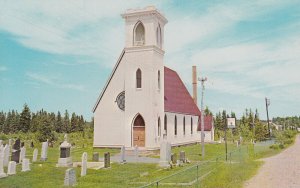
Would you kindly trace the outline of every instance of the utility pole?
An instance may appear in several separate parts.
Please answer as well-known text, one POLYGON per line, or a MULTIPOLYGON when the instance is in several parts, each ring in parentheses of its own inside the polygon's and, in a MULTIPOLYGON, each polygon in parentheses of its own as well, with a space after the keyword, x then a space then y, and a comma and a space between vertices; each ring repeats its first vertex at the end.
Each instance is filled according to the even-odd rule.
POLYGON ((271 138, 270 128, 269 121, 268 107, 270 104, 270 98, 269 100, 266 96, 265 100, 266 106, 267 118, 268 130, 269 134, 269 138, 271 138))
POLYGON ((206 77, 204 78, 198 78, 199 81, 201 81, 202 90, 201 95, 202 95, 201 100, 201 140, 202 150, 201 155, 202 153, 202 159, 204 159, 205 153, 204 138, 205 134, 204 136, 204 101, 203 103, 204 99, 204 91, 205 87, 204 86, 204 82, 208 80, 207 79, 206 77))

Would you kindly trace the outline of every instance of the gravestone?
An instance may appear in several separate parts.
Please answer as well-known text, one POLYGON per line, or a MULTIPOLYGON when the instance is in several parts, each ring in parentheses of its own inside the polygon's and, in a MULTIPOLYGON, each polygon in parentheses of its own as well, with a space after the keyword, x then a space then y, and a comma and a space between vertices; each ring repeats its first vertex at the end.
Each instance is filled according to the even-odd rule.
POLYGON ((23 142, 21 142, 21 148, 25 146, 25 143, 23 142))
POLYGON ((3 178, 7 176, 7 175, 4 171, 4 163, 3 165, 4 157, 4 149, 3 145, 0 145, 0 178, 3 178))
POLYGON ((98 162, 99 160, 99 153, 98 152, 94 152, 93 154, 93 158, 91 159, 95 162, 98 162))
POLYGON ((8 142, 8 144, 11 148, 12 144, 12 139, 9 139, 8 142))
POLYGON ((4 156, 3 160, 5 161, 3 161, 4 167, 7 167, 9 162, 10 148, 8 144, 6 144, 4 148, 4 156))
POLYGON ((171 156, 171 158, 172 164, 176 164, 177 162, 177 154, 176 153, 172 153, 171 156))
POLYGON ((41 161, 46 161, 47 159, 47 155, 48 145, 48 141, 44 142, 42 142, 41 158, 41 161))
POLYGON ((17 162, 15 163, 19 163, 20 155, 20 139, 17 139, 14 144, 13 146, 11 160, 17 162))
POLYGON ((31 148, 34 148, 34 145, 33 140, 30 145, 31 148))
POLYGON ((159 165, 162 167, 170 167, 171 155, 171 144, 165 140, 161 143, 160 150, 160 158, 159 165))
POLYGON ((24 146, 21 148, 19 161, 22 162, 26 155, 26 148, 24 146))
POLYGON ((126 149, 125 151, 125 147, 124 144, 121 148, 121 161, 119 162, 124 163, 126 162, 125 155, 126 149))
POLYGON ((85 176, 87 172, 87 154, 85 151, 82 156, 81 172, 81 176, 85 176))
POLYGON ((69 143, 68 143, 67 139, 67 135, 64 136, 64 141, 60 146, 60 158, 58 160, 57 167, 71 167, 72 165, 72 157, 70 155, 71 144, 69 143))
POLYGON ((107 152, 105 153, 104 154, 104 168, 109 168, 110 166, 110 154, 111 153, 107 152))
POLYGON ((36 147, 33 152, 33 155, 32 162, 36 162, 37 160, 38 154, 38 150, 36 147))
POLYGON ((30 168, 29 159, 25 158, 22 160, 22 170, 21 171, 23 172, 30 171, 30 168))
POLYGON ((184 164, 186 162, 185 151, 180 151, 180 162, 181 160, 184 164))
POLYGON ((76 183, 76 173, 74 169, 70 168, 71 169, 67 169, 65 174, 64 183, 65 186, 74 186, 76 183))
POLYGON ((8 169, 7 173, 8 175, 12 175, 16 174, 16 162, 14 161, 10 161, 8 165, 8 169))

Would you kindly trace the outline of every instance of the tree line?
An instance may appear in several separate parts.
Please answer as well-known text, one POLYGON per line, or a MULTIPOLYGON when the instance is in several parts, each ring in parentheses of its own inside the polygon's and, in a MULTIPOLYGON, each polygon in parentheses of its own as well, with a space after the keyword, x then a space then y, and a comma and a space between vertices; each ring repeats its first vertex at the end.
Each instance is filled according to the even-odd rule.
POLYGON ((300 116, 294 116, 290 117, 276 117, 272 119, 272 122, 276 124, 283 125, 285 128, 289 128, 300 127, 300 116))
POLYGON ((89 125, 85 120, 82 115, 78 115, 73 112, 70 117, 69 113, 66 109, 63 115, 58 111, 56 115, 54 112, 48 112, 43 109, 34 113, 30 111, 30 109, 27 104, 25 104, 21 113, 19 113, 15 110, 12 110, 6 113, 2 111, 0 113, 0 132, 5 134, 26 133, 30 132, 38 134, 38 140, 45 140, 45 138, 52 140, 53 138, 54 132, 61 133, 65 133, 80 132, 84 131, 85 127, 89 125))
MULTIPOLYGON (((241 136, 246 139, 250 139, 260 141, 267 139, 269 137, 267 124, 262 122, 259 117, 259 112, 258 114, 257 108, 254 113, 251 109, 246 109, 243 115, 240 119, 237 119, 235 113, 233 112, 227 113, 225 109, 221 112, 216 113, 214 117, 215 135, 218 138, 224 137, 225 126, 227 126, 227 118, 231 117, 232 118, 236 118, 236 123, 236 127, 235 128, 231 130, 227 130, 227 136, 233 138, 237 138, 241 136)), ((208 113, 212 114, 208 109, 204 111, 206 115, 208 113)))

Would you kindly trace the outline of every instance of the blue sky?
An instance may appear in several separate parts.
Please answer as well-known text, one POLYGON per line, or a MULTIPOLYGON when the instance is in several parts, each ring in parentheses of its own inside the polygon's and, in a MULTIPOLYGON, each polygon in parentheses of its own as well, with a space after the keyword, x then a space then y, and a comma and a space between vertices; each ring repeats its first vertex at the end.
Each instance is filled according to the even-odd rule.
POLYGON ((0 110, 7 111, 14 108, 20 111, 26 102, 33 112, 43 108, 49 111, 63 111, 67 109, 71 112, 82 114, 88 119, 92 116, 91 110, 124 46, 124 22, 120 15, 128 8, 142 8, 149 5, 155 5, 166 16, 169 21, 165 28, 165 65, 177 71, 190 91, 191 87, 191 65, 197 65, 200 76, 208 77, 205 94, 205 104, 215 113, 221 110, 234 111, 240 116, 246 108, 258 109, 262 119, 266 118, 264 98, 271 98, 270 117, 299 115, 300 93, 300 1, 198 1, 169 1, 125 1, 121 0, 111 1, 56 1, 16 1, 0 0, 0 110))

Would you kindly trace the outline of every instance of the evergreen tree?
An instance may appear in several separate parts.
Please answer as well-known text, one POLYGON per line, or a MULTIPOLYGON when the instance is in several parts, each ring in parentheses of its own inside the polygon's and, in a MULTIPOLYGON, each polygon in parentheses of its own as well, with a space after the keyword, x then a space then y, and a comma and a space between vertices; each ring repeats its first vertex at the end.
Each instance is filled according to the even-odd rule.
POLYGON ((3 133, 8 134, 11 132, 10 126, 12 121, 13 121, 13 119, 11 111, 10 110, 7 114, 6 120, 5 121, 3 129, 3 133))
POLYGON ((61 133, 63 132, 63 123, 60 111, 58 111, 56 119, 55 127, 55 131, 61 133))
POLYGON ((31 115, 30 110, 27 104, 25 104, 22 112, 20 116, 20 127, 21 131, 26 133, 27 132, 30 130, 31 115))
POLYGON ((3 133, 4 127, 5 125, 6 115, 2 110, 0 113, 0 132, 3 133))
POLYGON ((70 132, 74 132, 78 131, 77 124, 77 118, 75 113, 73 112, 71 117, 71 121, 70 124, 71 122, 71 127, 70 132))
POLYGON ((42 116, 41 114, 38 128, 38 135, 37 137, 40 142, 44 142, 48 139, 51 142, 56 139, 52 131, 51 130, 51 123, 50 116, 49 116, 46 114, 42 113, 42 116))
POLYGON ((66 110, 64 115, 63 128, 63 132, 65 133, 69 133, 70 131, 70 125, 69 114, 67 110, 66 110))

